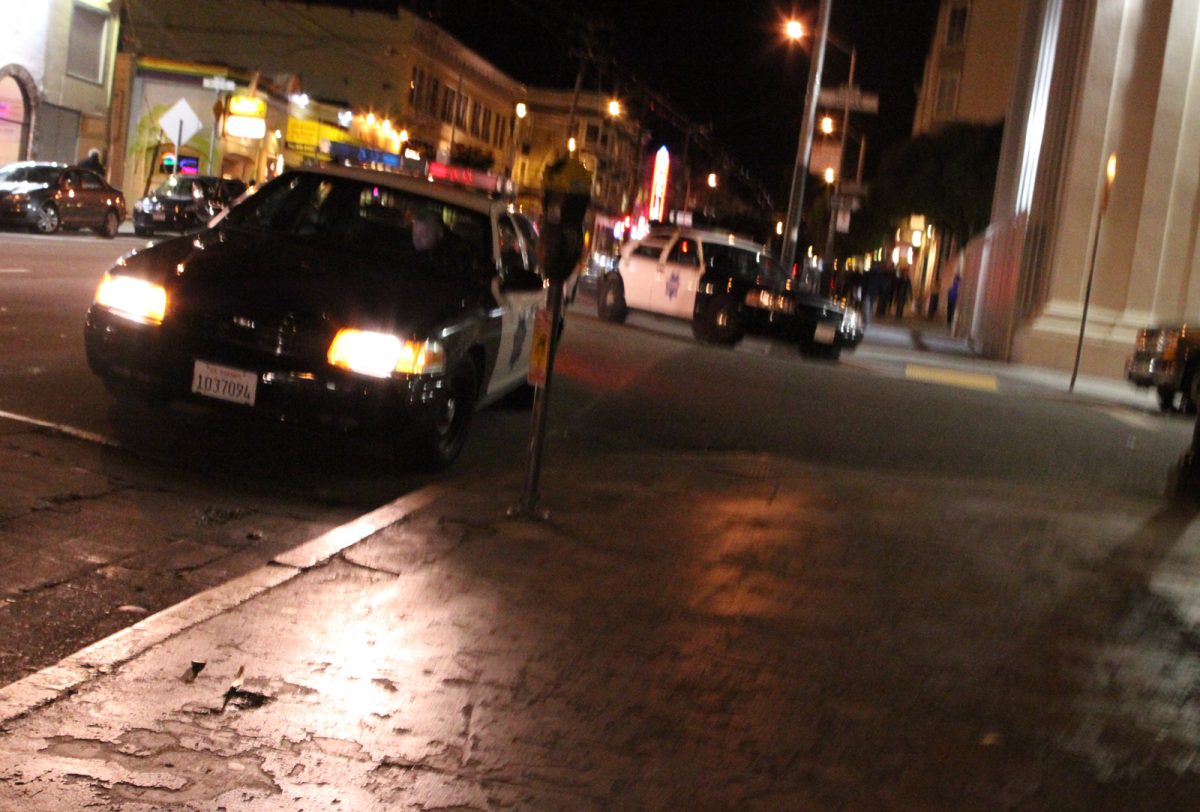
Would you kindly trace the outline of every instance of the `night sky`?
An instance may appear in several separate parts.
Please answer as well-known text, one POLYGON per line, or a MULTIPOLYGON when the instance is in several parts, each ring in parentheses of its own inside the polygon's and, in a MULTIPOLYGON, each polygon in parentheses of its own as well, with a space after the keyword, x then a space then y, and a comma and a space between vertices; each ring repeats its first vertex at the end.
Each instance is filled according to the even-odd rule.
MULTIPOLYGON (((696 123, 711 127, 712 139, 772 192, 777 205, 785 203, 801 122, 808 75, 808 48, 786 42, 781 27, 789 15, 815 25, 818 1, 782 5, 770 0, 691 0, 686 3, 639 0, 331 0, 339 5, 404 7, 434 21, 510 75, 527 84, 572 87, 577 73, 580 33, 591 22, 597 53, 614 61, 601 78, 589 71, 585 86, 610 92, 633 78, 665 97, 674 109, 696 123)), ((939 0, 834 0, 830 36, 858 49, 857 84, 880 95, 880 116, 857 116, 851 129, 865 132, 868 144, 867 172, 868 180, 884 146, 909 137, 918 85, 936 17, 939 0)), ((825 85, 845 83, 850 59, 833 46, 826 54, 825 85)), ((678 136, 666 122, 649 122, 657 140, 669 142, 678 136)))

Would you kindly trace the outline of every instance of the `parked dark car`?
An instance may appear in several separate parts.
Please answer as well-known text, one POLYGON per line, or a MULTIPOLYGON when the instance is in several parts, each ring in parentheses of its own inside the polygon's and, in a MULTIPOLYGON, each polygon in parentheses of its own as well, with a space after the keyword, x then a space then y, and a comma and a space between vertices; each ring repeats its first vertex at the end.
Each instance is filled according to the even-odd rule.
POLYGON ((158 188, 135 204, 133 213, 134 231, 141 236, 151 236, 157 231, 188 231, 203 227, 211 218, 230 205, 247 190, 247 184, 242 180, 193 175, 171 175, 158 188))
POLYGON ((125 216, 125 200, 121 191, 110 185, 99 175, 91 170, 49 162, 17 162, 0 167, 0 225, 26 227, 38 233, 51 234, 61 229, 90 228, 106 238, 115 237, 125 216))
POLYGON ((822 296, 806 294, 761 245, 725 232, 694 229, 653 230, 647 237, 624 246, 617 268, 601 277, 597 293, 598 316, 609 321, 624 322, 629 307, 689 320, 698 340, 731 346, 748 333, 794 342, 806 353, 836 359, 844 349, 854 349, 863 339, 863 324, 856 309, 822 296))
POLYGON ((432 469, 449 464, 462 449, 475 408, 526 387, 536 310, 546 302, 543 281, 534 269, 534 229, 520 214, 510 214, 502 200, 477 192, 382 171, 333 167, 288 171, 230 209, 212 227, 126 254, 104 275, 85 322, 88 365, 120 400, 130 395, 158 402, 179 399, 366 436, 373 442, 397 446, 432 469), (413 224, 445 235, 435 247, 422 251, 413 224))
POLYGON ((1126 377, 1138 387, 1156 389, 1160 406, 1163 411, 1171 411, 1178 407, 1193 413, 1200 402, 1200 330, 1182 323, 1144 328, 1138 332, 1134 354, 1126 361, 1126 377))

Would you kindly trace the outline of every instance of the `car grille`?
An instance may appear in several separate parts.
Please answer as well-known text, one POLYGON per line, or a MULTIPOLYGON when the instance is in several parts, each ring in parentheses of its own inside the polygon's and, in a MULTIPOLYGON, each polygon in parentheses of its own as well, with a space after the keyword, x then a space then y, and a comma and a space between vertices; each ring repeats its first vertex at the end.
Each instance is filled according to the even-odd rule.
POLYGON ((182 319, 181 326, 188 334, 201 342, 283 358, 306 358, 323 357, 332 338, 332 332, 321 318, 314 316, 300 316, 293 314, 270 316, 252 316, 230 313, 191 313, 182 319))

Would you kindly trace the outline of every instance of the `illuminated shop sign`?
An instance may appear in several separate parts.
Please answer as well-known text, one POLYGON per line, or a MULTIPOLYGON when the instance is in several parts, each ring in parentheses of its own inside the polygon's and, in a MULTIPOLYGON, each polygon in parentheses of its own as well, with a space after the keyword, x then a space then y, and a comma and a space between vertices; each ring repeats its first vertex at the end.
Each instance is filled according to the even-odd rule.
POLYGON ((651 194, 648 214, 651 221, 662 221, 665 209, 670 158, 668 150, 664 144, 657 153, 654 165, 651 194))
POLYGON ((232 137, 251 139, 260 139, 264 137, 266 132, 266 104, 265 100, 250 96, 231 96, 228 102, 228 114, 225 120, 225 134, 232 137))

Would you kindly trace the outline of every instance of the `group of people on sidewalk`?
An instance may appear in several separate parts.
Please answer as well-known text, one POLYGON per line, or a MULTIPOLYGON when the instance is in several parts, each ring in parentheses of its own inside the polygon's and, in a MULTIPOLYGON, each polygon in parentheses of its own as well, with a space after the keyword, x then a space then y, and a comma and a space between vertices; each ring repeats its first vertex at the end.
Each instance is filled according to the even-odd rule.
MULTIPOLYGON (((897 320, 905 318, 905 311, 913 297, 913 284, 908 270, 898 268, 889 261, 871 266, 865 273, 839 271, 836 280, 836 295, 858 303, 868 324, 873 317, 886 317, 892 313, 897 320)), ((941 297, 941 285, 940 274, 932 278, 924 306, 924 316, 930 320, 937 319, 941 297)), ((961 274, 956 273, 945 297, 947 326, 952 326, 957 305, 961 274)), ((921 303, 912 301, 916 315, 922 315, 921 303)))

